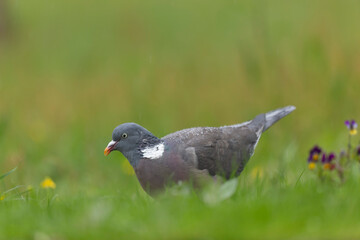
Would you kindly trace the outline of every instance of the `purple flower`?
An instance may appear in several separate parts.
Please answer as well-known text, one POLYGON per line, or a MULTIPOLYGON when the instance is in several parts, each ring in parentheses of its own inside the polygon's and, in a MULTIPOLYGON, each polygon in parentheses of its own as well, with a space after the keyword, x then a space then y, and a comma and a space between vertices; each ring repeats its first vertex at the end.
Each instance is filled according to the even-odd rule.
POLYGON ((340 160, 341 159, 346 157, 346 152, 343 150, 342 150, 339 155, 340 160))
POLYGON ((322 156, 322 160, 323 168, 326 170, 333 170, 335 168, 335 164, 331 163, 335 158, 336 157, 334 153, 331 153, 327 155, 324 153, 322 156))
POLYGON ((335 154, 333 153, 331 153, 327 155, 324 153, 322 156, 322 162, 323 164, 330 163, 335 159, 335 154))
POLYGON ((320 155, 322 151, 322 149, 316 145, 310 150, 310 151, 308 159, 309 164, 310 162, 314 162, 318 160, 320 155))
POLYGON ((350 135, 356 135, 357 133, 357 128, 358 126, 356 122, 354 121, 356 120, 346 120, 345 123, 346 126, 349 130, 350 135))

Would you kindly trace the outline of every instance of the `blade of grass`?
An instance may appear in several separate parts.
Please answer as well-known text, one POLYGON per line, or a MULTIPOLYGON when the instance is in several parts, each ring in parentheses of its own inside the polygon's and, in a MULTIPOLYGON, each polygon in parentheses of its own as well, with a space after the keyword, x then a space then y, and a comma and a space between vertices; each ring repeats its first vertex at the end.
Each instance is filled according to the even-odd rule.
POLYGON ((15 167, 15 168, 4 174, 0 176, 0 180, 1 180, 15 171, 16 171, 17 167, 15 167))
POLYGON ((2 193, 5 194, 6 194, 15 190, 21 187, 24 187, 26 185, 20 185, 16 186, 10 189, 5 191, 5 192, 2 193))
POLYGON ((304 168, 300 175, 299 176, 295 184, 295 188, 296 187, 301 178, 304 173, 306 169, 304 168))

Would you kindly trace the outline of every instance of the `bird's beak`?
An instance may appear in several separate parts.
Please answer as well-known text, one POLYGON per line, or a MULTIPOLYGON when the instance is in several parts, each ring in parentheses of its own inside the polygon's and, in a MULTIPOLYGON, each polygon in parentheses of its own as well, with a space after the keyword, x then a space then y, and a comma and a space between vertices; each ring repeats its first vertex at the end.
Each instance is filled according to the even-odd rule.
POLYGON ((109 155, 112 150, 113 150, 115 145, 116 145, 117 142, 116 142, 112 140, 113 141, 110 141, 106 148, 105 147, 104 154, 105 156, 109 155))

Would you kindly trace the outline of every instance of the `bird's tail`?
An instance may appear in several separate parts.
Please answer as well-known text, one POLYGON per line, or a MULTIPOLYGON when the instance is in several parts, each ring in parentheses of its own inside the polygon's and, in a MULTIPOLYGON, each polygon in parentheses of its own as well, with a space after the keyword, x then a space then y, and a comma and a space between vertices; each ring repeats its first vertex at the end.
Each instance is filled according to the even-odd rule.
POLYGON ((296 107, 294 106, 289 106, 282 108, 271 111, 265 114, 265 121, 266 119, 265 125, 263 129, 263 132, 279 120, 286 116, 296 109, 296 107))

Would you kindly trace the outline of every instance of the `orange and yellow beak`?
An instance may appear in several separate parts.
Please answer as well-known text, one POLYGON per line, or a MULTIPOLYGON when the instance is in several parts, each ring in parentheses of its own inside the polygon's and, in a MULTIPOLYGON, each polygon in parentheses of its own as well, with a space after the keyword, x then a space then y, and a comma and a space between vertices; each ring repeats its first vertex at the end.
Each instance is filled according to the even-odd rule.
POLYGON ((114 148, 117 142, 116 142, 112 140, 107 146, 104 151, 104 155, 106 156, 110 154, 111 150, 112 152, 114 148))
POLYGON ((107 147, 106 147, 104 151, 104 155, 106 156, 110 154, 111 150, 111 148, 107 147))

